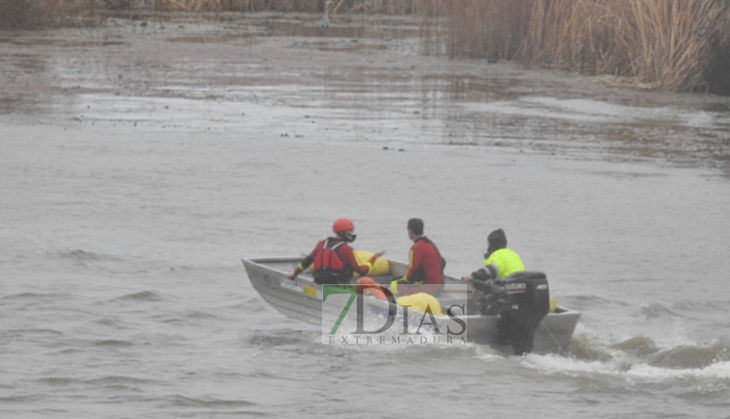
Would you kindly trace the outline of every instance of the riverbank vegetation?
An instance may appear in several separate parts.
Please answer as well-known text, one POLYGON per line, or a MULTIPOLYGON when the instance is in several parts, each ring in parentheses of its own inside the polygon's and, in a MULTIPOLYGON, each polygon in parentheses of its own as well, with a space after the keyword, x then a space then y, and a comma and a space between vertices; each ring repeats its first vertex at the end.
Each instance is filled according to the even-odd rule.
MULTIPOLYGON (((657 90, 688 92, 700 91, 730 94, 730 1, 726 0, 332 0, 329 7, 332 13, 381 13, 399 15, 422 15, 424 43, 432 53, 445 53, 452 57, 516 60, 531 66, 570 70, 592 75, 600 75, 610 83, 657 90)), ((62 23, 64 19, 93 16, 110 11, 146 10, 153 12, 248 12, 269 11, 322 13, 326 0, 0 0, 0 29, 26 28, 62 23)))
POLYGON ((451 57, 516 59, 529 65, 577 71, 586 74, 612 76, 614 81, 639 87, 669 91, 708 91, 730 94, 730 3, 726 0, 434 0, 430 5, 436 9, 430 13, 446 16, 441 22, 445 35, 443 43, 451 57))

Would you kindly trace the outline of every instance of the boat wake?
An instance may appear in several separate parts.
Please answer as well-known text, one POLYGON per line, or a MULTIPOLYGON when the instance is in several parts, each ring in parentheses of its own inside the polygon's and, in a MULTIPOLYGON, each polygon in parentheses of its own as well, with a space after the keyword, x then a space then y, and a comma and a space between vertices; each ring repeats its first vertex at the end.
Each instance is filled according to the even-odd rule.
POLYGON ((640 383, 671 384, 681 381, 695 381, 707 384, 709 382, 730 388, 730 346, 717 341, 705 344, 697 343, 683 343, 663 348, 644 335, 635 336, 620 343, 605 346, 597 345, 581 334, 575 337, 571 346, 571 356, 545 355, 530 354, 523 359, 522 364, 527 367, 536 369, 546 373, 578 377, 589 377, 600 376, 617 378, 630 383, 640 383))

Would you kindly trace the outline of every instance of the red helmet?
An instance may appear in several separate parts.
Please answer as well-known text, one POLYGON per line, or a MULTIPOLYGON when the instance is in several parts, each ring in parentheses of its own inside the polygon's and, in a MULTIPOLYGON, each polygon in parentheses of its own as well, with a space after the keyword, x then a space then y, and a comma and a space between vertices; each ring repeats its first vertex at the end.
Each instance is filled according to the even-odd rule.
POLYGON ((350 230, 354 230, 354 225, 352 221, 346 218, 341 218, 336 220, 333 224, 333 231, 336 235, 342 232, 350 230))

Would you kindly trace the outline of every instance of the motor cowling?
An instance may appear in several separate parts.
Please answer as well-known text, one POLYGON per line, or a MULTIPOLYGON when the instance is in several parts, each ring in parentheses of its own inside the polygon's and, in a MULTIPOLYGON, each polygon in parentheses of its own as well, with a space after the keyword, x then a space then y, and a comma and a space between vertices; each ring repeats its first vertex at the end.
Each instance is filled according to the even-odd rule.
POLYGON ((482 304, 483 314, 499 315, 497 342, 504 345, 512 345, 516 355, 521 355, 532 351, 534 335, 541 321, 548 314, 550 301, 548 281, 545 274, 541 272, 522 271, 514 273, 508 277, 495 281, 488 288, 482 304))

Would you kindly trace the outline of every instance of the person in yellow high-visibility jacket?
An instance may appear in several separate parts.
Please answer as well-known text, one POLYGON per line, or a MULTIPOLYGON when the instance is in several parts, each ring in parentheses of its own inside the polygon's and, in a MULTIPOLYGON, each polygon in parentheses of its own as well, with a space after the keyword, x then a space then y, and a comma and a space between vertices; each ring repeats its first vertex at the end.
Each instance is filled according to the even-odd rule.
POLYGON ((488 248, 487 252, 484 256, 483 267, 474 272, 470 275, 462 278, 464 280, 470 282, 477 280, 487 282, 499 278, 505 277, 515 272, 524 271, 524 266, 520 257, 517 253, 507 248, 507 241, 505 233, 501 228, 490 233, 488 237, 488 248))
POLYGON ((543 273, 529 273, 511 278, 511 285, 500 280, 525 269, 520 256, 508 248, 506 236, 501 228, 490 233, 488 237, 488 248, 482 267, 463 279, 469 282, 477 291, 477 295, 483 293, 478 302, 482 314, 498 315, 497 326, 499 343, 512 346, 516 355, 521 355, 532 351, 534 338, 538 325, 550 310, 550 301, 547 280, 543 273), (520 286, 508 289, 509 285, 520 286))

